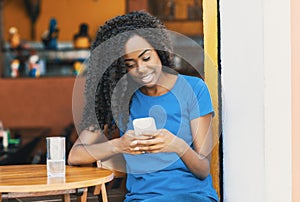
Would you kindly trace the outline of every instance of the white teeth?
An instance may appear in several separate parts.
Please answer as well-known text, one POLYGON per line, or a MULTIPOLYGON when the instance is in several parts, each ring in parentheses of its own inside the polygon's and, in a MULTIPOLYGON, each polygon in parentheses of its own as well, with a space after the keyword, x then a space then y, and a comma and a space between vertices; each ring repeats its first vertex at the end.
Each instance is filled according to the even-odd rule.
POLYGON ((151 74, 149 74, 146 76, 142 78, 142 81, 145 83, 147 83, 151 81, 153 76, 152 72, 151 74))

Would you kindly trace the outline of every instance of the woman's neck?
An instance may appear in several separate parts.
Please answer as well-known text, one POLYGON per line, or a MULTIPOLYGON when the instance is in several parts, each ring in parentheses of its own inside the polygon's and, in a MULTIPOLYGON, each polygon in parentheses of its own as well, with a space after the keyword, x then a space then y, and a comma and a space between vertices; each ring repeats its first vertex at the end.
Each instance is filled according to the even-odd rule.
POLYGON ((168 93, 173 87, 174 86, 177 79, 177 75, 172 74, 164 72, 161 73, 163 74, 161 74, 157 84, 151 87, 145 87, 145 86, 140 89, 142 93, 143 93, 149 96, 159 96, 168 93))

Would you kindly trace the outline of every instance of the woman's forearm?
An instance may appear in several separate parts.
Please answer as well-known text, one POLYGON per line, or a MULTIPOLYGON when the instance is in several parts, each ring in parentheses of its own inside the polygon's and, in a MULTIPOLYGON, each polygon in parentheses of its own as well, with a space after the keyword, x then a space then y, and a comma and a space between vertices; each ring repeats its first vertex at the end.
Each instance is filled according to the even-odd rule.
POLYGON ((181 159, 189 169, 192 173, 200 179, 204 179, 205 178, 209 175, 210 171, 210 163, 208 157, 203 156, 200 154, 199 154, 188 145, 184 140, 180 139, 178 144, 179 144, 177 153, 181 158, 181 159))
POLYGON ((94 144, 85 144, 79 143, 74 145, 70 151, 68 158, 68 164, 73 165, 88 164, 96 162, 98 160, 104 160, 116 154, 120 153, 117 148, 116 145, 118 144, 119 138, 117 138, 112 140, 94 144))

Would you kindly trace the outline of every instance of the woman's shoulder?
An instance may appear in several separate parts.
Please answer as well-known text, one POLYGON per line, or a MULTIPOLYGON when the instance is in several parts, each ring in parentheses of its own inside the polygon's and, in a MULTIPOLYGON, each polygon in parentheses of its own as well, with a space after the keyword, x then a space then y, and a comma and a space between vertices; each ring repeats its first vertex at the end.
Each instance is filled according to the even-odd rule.
POLYGON ((205 85, 205 83, 202 78, 201 78, 194 76, 186 75, 182 74, 178 74, 178 78, 179 78, 183 81, 187 82, 192 86, 194 87, 197 86, 201 85, 199 86, 205 85))

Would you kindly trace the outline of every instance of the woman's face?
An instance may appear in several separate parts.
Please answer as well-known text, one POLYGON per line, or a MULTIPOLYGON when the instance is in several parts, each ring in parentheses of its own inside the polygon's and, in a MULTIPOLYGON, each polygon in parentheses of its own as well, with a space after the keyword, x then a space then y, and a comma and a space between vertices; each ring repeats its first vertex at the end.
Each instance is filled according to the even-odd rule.
POLYGON ((139 36, 135 35, 129 39, 125 45, 125 55, 124 57, 127 70, 133 79, 137 82, 146 87, 152 87, 156 84, 159 79, 162 70, 162 66, 161 61, 157 53, 149 43, 143 38, 139 36))

